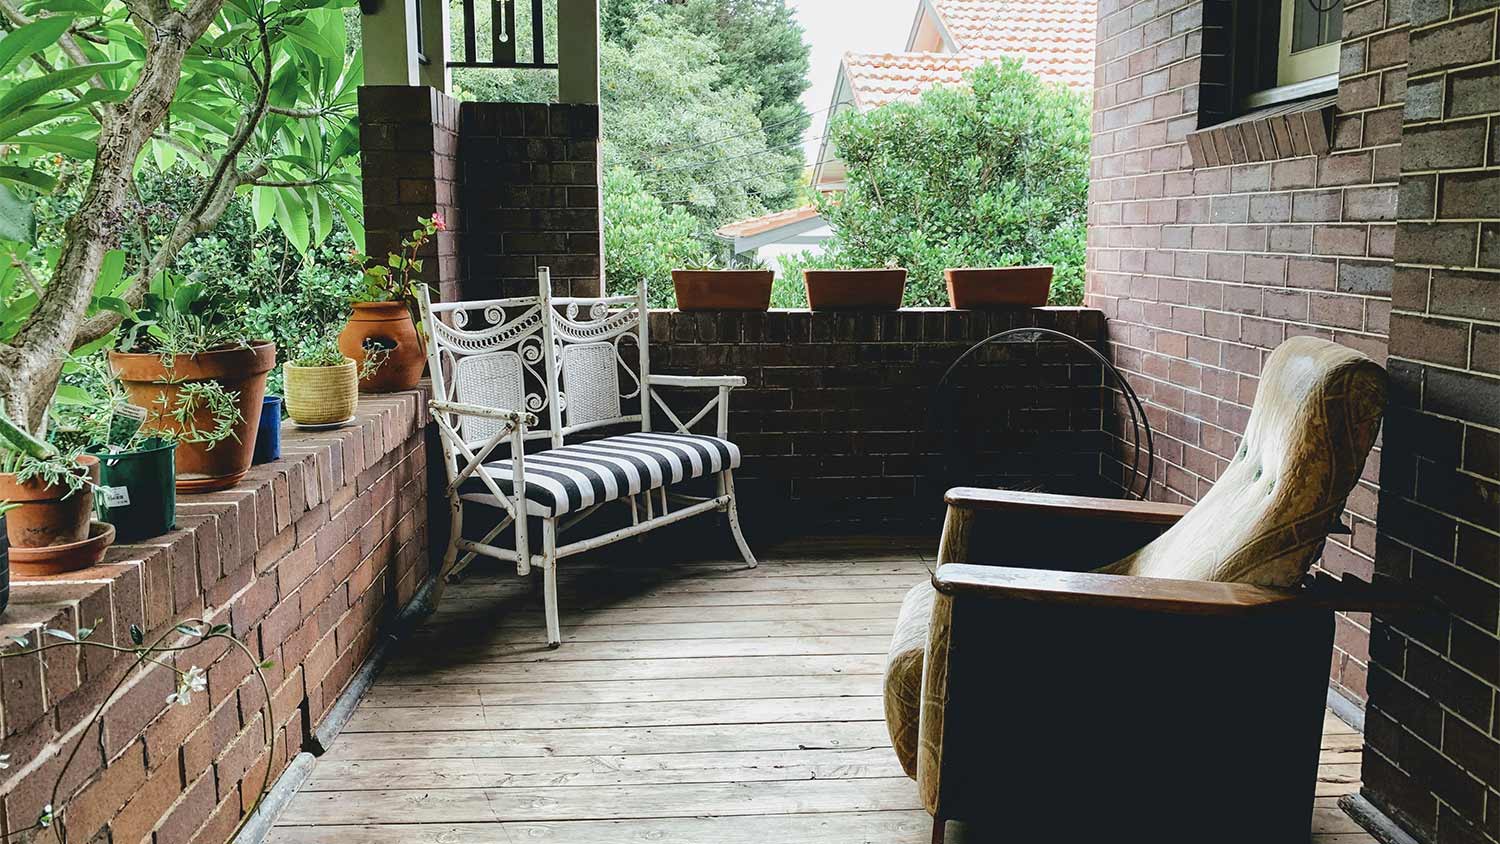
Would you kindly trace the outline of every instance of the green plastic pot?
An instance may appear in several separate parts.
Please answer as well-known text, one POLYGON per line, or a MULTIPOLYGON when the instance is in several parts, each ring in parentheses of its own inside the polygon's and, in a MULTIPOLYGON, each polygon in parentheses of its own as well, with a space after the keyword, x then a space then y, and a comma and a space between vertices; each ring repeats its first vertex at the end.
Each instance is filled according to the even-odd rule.
POLYGON ((175 441, 148 440, 146 447, 132 452, 111 453, 94 450, 100 461, 100 483, 95 499, 100 519, 116 526, 116 542, 133 542, 161 535, 175 528, 175 441))

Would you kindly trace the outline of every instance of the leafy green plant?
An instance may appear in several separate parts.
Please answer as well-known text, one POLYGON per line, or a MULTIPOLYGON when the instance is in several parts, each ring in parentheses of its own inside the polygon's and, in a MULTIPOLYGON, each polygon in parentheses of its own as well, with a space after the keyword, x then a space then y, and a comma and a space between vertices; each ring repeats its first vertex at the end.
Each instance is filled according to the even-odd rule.
POLYGON ((205 294, 204 285, 192 282, 183 282, 164 272, 145 296, 143 306, 130 314, 121 331, 120 347, 122 351, 160 353, 166 366, 175 355, 197 355, 208 351, 247 344, 240 327, 222 314, 205 294))
POLYGON ((50 486, 67 486, 70 494, 84 488, 89 482, 87 471, 77 463, 78 449, 61 450, 51 443, 32 434, 5 414, 3 401, 0 401, 0 471, 14 475, 17 484, 37 479, 50 486))
POLYGON ((846 166, 848 189, 838 198, 820 200, 820 210, 834 231, 823 256, 791 263, 852 268, 897 265, 910 269, 905 305, 945 304, 943 272, 948 267, 1050 264, 1055 267, 1052 302, 1077 305, 1082 294, 1089 152, 1089 105, 1081 95, 1043 82, 1009 58, 997 65, 986 64, 967 75, 964 85, 931 88, 915 103, 894 103, 864 112, 848 110, 835 121, 833 141, 846 166))
POLYGON ((159 393, 152 407, 144 409, 148 416, 173 419, 178 429, 157 430, 149 425, 137 428, 128 441, 111 443, 111 427, 117 415, 128 411, 129 399, 110 369, 103 354, 70 358, 50 412, 52 425, 47 438, 61 449, 76 451, 113 445, 121 451, 134 451, 157 443, 169 441, 204 443, 210 447, 234 436, 233 427, 242 417, 238 407, 238 393, 215 382, 179 383, 175 399, 168 399, 165 390, 159 393), (199 425, 197 420, 201 409, 209 410, 209 425, 199 425))
POLYGON ((648 304, 652 307, 675 307, 675 296, 669 271, 700 261, 705 249, 696 236, 698 222, 679 206, 665 206, 647 190, 644 181, 627 167, 613 167, 606 172, 604 183, 604 243, 608 293, 612 295, 633 295, 642 279, 647 285, 648 304))
POLYGON ((290 362, 297 367, 334 367, 344 365, 350 361, 339 348, 336 334, 326 332, 302 343, 290 362))

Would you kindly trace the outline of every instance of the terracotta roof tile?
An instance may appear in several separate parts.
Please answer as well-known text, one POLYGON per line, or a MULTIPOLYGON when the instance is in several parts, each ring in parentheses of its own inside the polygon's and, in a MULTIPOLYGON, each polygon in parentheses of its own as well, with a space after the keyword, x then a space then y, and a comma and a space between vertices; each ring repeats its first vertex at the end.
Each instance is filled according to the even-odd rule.
POLYGON ((933 0, 933 4, 961 53, 991 59, 1007 56, 1022 58, 1026 68, 1044 79, 1086 90, 1093 87, 1097 0, 933 0))
POLYGON ((854 93, 856 105, 861 109, 877 107, 892 102, 916 99, 924 89, 937 84, 958 84, 966 72, 980 65, 983 60, 977 57, 957 54, 912 52, 876 54, 847 53, 844 58, 844 66, 854 93))

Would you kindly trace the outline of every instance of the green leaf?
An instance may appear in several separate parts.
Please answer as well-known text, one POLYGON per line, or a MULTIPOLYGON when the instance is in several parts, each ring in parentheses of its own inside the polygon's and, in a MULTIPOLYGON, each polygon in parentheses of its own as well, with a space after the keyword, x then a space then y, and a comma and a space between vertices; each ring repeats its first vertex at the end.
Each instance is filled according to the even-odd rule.
POLYGON ((0 166, 0 181, 30 187, 42 192, 50 191, 56 184, 55 177, 30 167, 20 166, 0 166))
POLYGON ((5 35, 0 41, 0 76, 4 76, 17 66, 25 57, 55 43, 73 22, 73 18, 63 15, 57 15, 36 20, 5 35))
POLYGON ((257 232, 264 230, 272 221, 276 212, 277 204, 277 189, 257 186, 252 189, 252 216, 257 232))
POLYGON ((129 635, 132 642, 136 645, 142 645, 144 641, 144 631, 136 624, 132 623, 129 627, 129 635))
POLYGON ((210 628, 209 635, 226 635, 230 634, 232 629, 230 624, 215 624, 210 628))
POLYGON ((21 109, 16 113, 0 120, 0 140, 7 140, 32 127, 52 120, 70 116, 90 116, 84 108, 88 105, 100 102, 113 102, 121 100, 126 96, 126 92, 112 89, 91 89, 85 91, 83 98, 71 102, 29 106, 21 109))
POLYGON ((273 659, 267 659, 262 662, 258 664, 258 668, 264 670, 269 669, 274 667, 276 663, 273 659))
POLYGON ((20 146, 27 146, 62 153, 77 160, 93 160, 98 149, 93 141, 75 136, 56 132, 35 135, 26 135, 13 138, 8 142, 20 146))
POLYGON ((35 241, 35 221, 31 204, 22 199, 8 186, 0 184, 0 239, 30 243, 35 241))
POLYGON ((153 139, 150 143, 152 157, 158 169, 164 173, 170 171, 177 158, 176 150, 169 144, 163 141, 153 139))
POLYGON ((279 189, 277 193, 276 220, 280 228, 297 251, 305 256, 309 243, 309 226, 307 214, 300 198, 296 192, 288 189, 279 189))
POLYGON ((333 212, 328 201, 319 193, 314 193, 311 197, 310 209, 312 214, 313 232, 313 243, 320 246, 331 232, 333 223, 333 212))
POLYGON ((53 91, 86 82, 92 76, 107 71, 122 68, 131 63, 127 61, 115 61, 64 68, 16 84, 0 98, 0 114, 10 114, 53 91))

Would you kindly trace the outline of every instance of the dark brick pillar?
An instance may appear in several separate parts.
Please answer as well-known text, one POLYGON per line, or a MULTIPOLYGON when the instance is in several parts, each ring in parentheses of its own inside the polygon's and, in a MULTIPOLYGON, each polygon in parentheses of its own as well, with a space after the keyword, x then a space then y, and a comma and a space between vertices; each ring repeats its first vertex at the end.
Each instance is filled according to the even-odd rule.
POLYGON ((602 261, 600 198, 599 110, 597 106, 557 104, 465 102, 460 109, 461 196, 466 210, 467 236, 465 251, 466 298, 534 294, 538 266, 548 266, 558 294, 598 295, 601 289, 602 261))
POLYGON ((463 219, 458 203, 458 146, 459 102, 427 86, 362 86, 359 92, 366 253, 379 258, 399 249, 401 238, 413 229, 417 217, 441 213, 449 229, 424 248, 423 280, 439 288, 443 300, 459 296, 461 264, 459 250, 463 219))
POLYGON ((1443 612, 1373 620, 1362 795, 1423 841, 1444 844, 1500 842, 1500 564, 1500 116, 1500 57, 1496 53, 1496 0, 1422 0, 1413 4, 1389 353, 1392 394, 1384 435, 1376 572, 1443 601, 1443 612))

